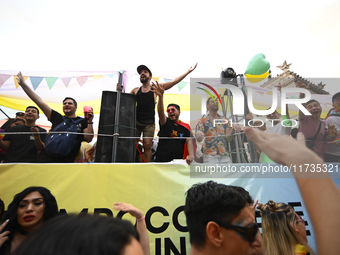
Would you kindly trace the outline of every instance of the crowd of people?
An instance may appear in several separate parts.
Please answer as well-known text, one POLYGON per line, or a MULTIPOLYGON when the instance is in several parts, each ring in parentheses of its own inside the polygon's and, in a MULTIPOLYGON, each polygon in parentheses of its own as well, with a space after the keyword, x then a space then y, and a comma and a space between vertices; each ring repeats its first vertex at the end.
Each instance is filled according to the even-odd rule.
MULTIPOLYGON (((184 210, 191 243, 191 255, 225 254, 229 255, 236 254, 247 255, 278 254, 316 254, 307 244, 304 220, 287 204, 271 201, 264 203, 255 204, 248 191, 241 187, 221 184, 211 181, 194 184, 186 193, 184 210), (262 216, 262 235, 255 220, 256 205, 262 216)), ((56 199, 46 187, 29 187, 15 195, 13 200, 2 217, 2 222, 0 226, 0 254, 56 254, 141 254, 150 255, 150 248, 147 229, 144 214, 134 206, 123 203, 114 203, 114 209, 130 213, 136 220, 136 229, 127 221, 115 218, 95 215, 76 215, 58 214, 58 207, 56 199)), ((295 173, 297 183, 311 219, 314 228, 317 245, 317 254, 323 255, 338 254, 340 248, 338 227, 340 222, 340 206, 337 202, 340 198, 340 192, 327 173, 319 173, 319 178, 308 178, 308 167, 300 173, 295 173)), ((244 131, 248 138, 273 160, 285 165, 304 165, 304 163, 323 164, 324 162, 317 154, 305 146, 305 140, 302 133, 298 133, 297 141, 290 137, 266 132, 246 127, 244 131), (282 146, 274 146, 279 141, 282 146)))
MULTIPOLYGON (((194 161, 201 163, 250 163, 245 152, 242 157, 246 159, 241 162, 237 161, 235 155, 235 134, 242 134, 245 141, 243 129, 240 125, 230 125, 226 118, 218 114, 219 108, 218 100, 209 97, 206 103, 207 112, 199 121, 194 130, 194 136, 190 126, 179 119, 181 113, 179 104, 169 104, 166 109, 167 117, 164 111, 164 91, 169 89, 182 80, 196 68, 197 64, 173 80, 164 83, 152 82, 152 72, 146 65, 136 67, 140 77, 141 86, 134 88, 130 93, 136 95, 137 108, 136 137, 142 137, 141 142, 142 146, 136 150, 138 162, 169 162, 175 159, 184 159, 189 165, 194 161), (155 106, 157 102, 159 122, 158 144, 153 140, 155 129, 155 106)), ((0 139, 0 160, 5 163, 25 162, 30 163, 56 163, 93 162, 95 157, 96 144, 90 146, 93 136, 93 111, 89 112, 86 119, 76 116, 77 104, 75 99, 67 97, 62 101, 64 116, 54 110, 27 85, 23 76, 19 71, 18 78, 18 83, 27 95, 43 112, 52 124, 50 134, 46 135, 47 131, 36 125, 36 121, 39 117, 39 109, 34 106, 27 106, 26 111, 6 125, 5 136, 0 139), (69 132, 71 135, 60 135, 59 131, 69 132)), ((333 107, 329 112, 326 119, 321 119, 322 108, 319 102, 313 99, 303 105, 311 115, 305 115, 300 109, 298 118, 299 130, 306 136, 306 146, 327 162, 340 162, 340 91, 331 97, 333 107)), ((292 125, 289 115, 289 110, 287 104, 286 115, 282 116, 276 111, 266 116, 268 121, 272 121, 272 127, 266 129, 264 121, 255 121, 252 126, 266 132, 294 136, 296 129, 291 129, 292 125)), ((273 163, 266 154, 255 145, 256 151, 256 156, 252 163, 273 163)), ((306 89, 310 87, 298 80, 297 87, 306 89)), ((246 118, 248 122, 254 117, 250 113, 246 118)), ((117 89, 122 89, 121 85, 117 83, 117 89)), ((305 96, 301 92, 300 99, 305 96)))

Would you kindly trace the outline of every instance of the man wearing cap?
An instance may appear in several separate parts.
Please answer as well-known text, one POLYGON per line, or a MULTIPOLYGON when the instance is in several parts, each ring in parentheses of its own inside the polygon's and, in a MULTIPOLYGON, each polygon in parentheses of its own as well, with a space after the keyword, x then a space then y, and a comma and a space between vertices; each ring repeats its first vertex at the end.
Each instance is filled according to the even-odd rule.
POLYGON ((340 162, 340 92, 337 92, 332 98, 333 107, 334 107, 329 113, 325 121, 326 122, 327 134, 327 139, 328 143, 326 144, 325 153, 325 161, 328 162, 340 162))
MULTIPOLYGON (((146 162, 151 162, 152 154, 151 148, 152 146, 152 138, 154 137, 155 125, 155 109, 156 97, 158 96, 151 91, 151 86, 152 72, 146 65, 141 65, 137 67, 137 71, 140 76, 140 81, 142 85, 133 89, 130 93, 136 95, 137 107, 136 135, 136 137, 140 137, 143 132, 143 139, 144 157, 146 162)), ((189 67, 188 71, 171 81, 163 83, 159 84, 164 87, 164 91, 165 90, 169 89, 181 81, 190 73, 196 68, 197 64, 193 67, 189 67)), ((119 86, 117 83, 117 87, 119 86)))

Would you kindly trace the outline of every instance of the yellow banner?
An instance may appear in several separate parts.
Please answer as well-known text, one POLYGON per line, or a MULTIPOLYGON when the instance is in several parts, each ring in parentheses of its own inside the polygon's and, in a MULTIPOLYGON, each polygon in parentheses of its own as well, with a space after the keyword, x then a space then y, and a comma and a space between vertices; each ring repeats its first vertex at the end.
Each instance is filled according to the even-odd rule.
MULTIPOLYGON (((49 189, 56 198, 61 212, 78 214, 82 212, 93 213, 116 217, 118 212, 113 210, 113 202, 120 202, 130 203, 142 210, 145 215, 150 241, 151 254, 161 255, 166 254, 190 254, 189 236, 186 227, 186 222, 183 210, 185 202, 185 193, 193 184, 206 181, 213 178, 190 178, 190 166, 178 164, 117 164, 86 163, 82 164, 0 164, 0 198, 4 201, 6 210, 14 195, 31 186, 43 186, 49 189)), ((301 203, 302 201, 294 179, 262 179, 258 178, 252 179, 240 178, 236 179, 224 178, 216 178, 215 181, 221 183, 241 186, 247 189, 256 202, 258 198, 262 203, 272 199, 279 202, 294 202, 295 209, 308 220, 305 209, 301 203), (278 186, 290 187, 283 192, 275 192, 278 186)), ((130 220, 134 223, 134 218, 126 213, 122 218, 130 220)), ((313 238, 309 243, 314 242, 313 238)))

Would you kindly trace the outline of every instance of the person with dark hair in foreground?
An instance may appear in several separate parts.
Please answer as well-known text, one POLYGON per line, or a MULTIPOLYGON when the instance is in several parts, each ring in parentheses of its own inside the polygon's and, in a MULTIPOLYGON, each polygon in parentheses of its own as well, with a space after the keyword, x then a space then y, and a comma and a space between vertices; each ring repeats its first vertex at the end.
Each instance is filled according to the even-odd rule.
POLYGON ((3 217, 4 221, 0 227, 0 254, 3 255, 12 254, 26 238, 28 234, 35 231, 45 222, 58 215, 58 206, 55 198, 47 188, 37 186, 39 187, 29 187, 14 196, 13 201, 9 204, 8 208, 3 217))
POLYGON ((143 251, 144 255, 150 255, 150 247, 147 226, 146 228, 145 216, 142 211, 131 204, 123 203, 114 203, 114 207, 113 209, 122 211, 123 212, 127 212, 132 216, 136 218, 136 229, 138 233, 139 237, 139 241, 143 251))
POLYGON ((107 217, 96 215, 64 215, 59 216, 45 224, 38 230, 24 243, 16 251, 15 255, 44 255, 48 254, 53 255, 116 255, 143 255, 142 248, 138 241, 138 235, 132 224, 128 221, 115 218, 107 217))
POLYGON ((248 138, 258 145, 271 159, 280 164, 299 167, 300 171, 292 171, 294 175, 313 225, 316 238, 317 248, 319 255, 338 255, 340 250, 339 234, 340 218, 340 191, 330 177, 325 168, 324 161, 315 153, 305 146, 305 140, 303 134, 299 132, 297 136, 297 141, 290 137, 262 132, 246 127, 245 132, 248 138), (313 166, 321 168, 321 172, 313 171, 313 166))
POLYGON ((187 191, 184 211, 185 213, 190 237, 191 249, 190 255, 230 254, 247 255, 263 254, 262 247, 262 239, 255 218, 255 210, 252 205, 253 201, 248 192, 241 187, 231 186, 210 181, 205 183, 195 184, 187 191))

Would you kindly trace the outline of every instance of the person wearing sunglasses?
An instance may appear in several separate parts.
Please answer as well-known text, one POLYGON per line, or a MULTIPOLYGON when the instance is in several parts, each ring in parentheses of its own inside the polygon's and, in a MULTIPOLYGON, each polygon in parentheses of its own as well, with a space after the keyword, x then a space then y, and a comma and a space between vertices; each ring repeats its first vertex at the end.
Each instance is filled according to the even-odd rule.
POLYGON ((248 255, 263 254, 262 242, 262 238, 255 220, 253 201, 248 192, 241 187, 219 184, 209 180, 208 182, 195 184, 187 191, 184 211, 186 216, 187 226, 189 231, 191 247, 190 255, 200 255, 221 254, 230 255, 234 254, 241 255, 248 255))
MULTIPOLYGON (((140 162, 151 162, 152 158, 152 138, 154 137, 155 125, 155 105, 157 100, 157 96, 152 90, 152 72, 146 65, 140 65, 137 67, 137 71, 140 77, 141 86, 135 88, 131 90, 130 94, 136 95, 137 108, 136 119, 136 137, 140 137, 143 132, 143 155, 144 159, 140 158, 140 162)), ((197 62, 195 65, 190 67, 185 73, 179 76, 174 79, 160 84, 164 86, 164 90, 170 89, 174 86, 180 82, 192 72, 197 66, 197 62)), ((121 86, 124 92, 123 85, 117 83, 117 91, 121 86)))
POLYGON ((157 107, 158 111, 159 119, 160 130, 159 135, 160 138, 156 153, 156 162, 169 162, 175 159, 185 159, 188 165, 193 161, 193 147, 192 142, 190 138, 191 134, 190 127, 188 124, 184 123, 179 120, 180 113, 180 106, 176 104, 168 104, 167 111, 168 117, 165 116, 164 109, 163 97, 164 91, 164 86, 157 82, 152 84, 152 90, 159 98, 157 107))
POLYGON ((279 255, 280 254, 305 254, 309 251, 310 254, 315 254, 312 249, 308 245, 304 219, 298 215, 291 206, 284 203, 276 203, 270 199, 267 204, 258 204, 257 208, 260 209, 262 217, 262 227, 264 248, 267 254, 279 255))

